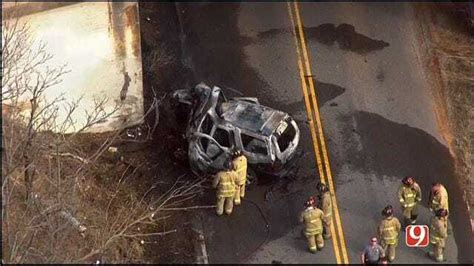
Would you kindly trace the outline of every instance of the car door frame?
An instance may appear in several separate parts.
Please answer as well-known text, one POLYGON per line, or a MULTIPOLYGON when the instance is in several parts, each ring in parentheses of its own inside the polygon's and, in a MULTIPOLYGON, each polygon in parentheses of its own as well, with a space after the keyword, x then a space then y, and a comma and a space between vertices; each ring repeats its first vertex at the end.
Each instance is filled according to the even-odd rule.
POLYGON ((272 154, 270 145, 271 145, 268 138, 261 136, 260 136, 249 131, 240 129, 236 129, 236 135, 235 133, 236 142, 242 151, 242 153, 246 156, 250 163, 254 164, 259 163, 271 163, 272 161, 272 154), (242 134, 246 135, 264 142, 266 146, 267 150, 267 155, 265 155, 248 151, 245 148, 242 141, 242 134))

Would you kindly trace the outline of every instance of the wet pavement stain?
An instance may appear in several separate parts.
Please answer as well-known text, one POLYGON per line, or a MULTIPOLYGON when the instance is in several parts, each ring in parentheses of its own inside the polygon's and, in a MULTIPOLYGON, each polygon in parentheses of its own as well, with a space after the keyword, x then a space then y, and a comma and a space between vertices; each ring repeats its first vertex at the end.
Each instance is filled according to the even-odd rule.
MULTIPOLYGON (((288 113, 304 111, 304 99, 290 104, 267 97, 270 87, 247 62, 244 47, 253 40, 241 34, 237 26, 239 3, 211 4, 203 5, 179 4, 179 8, 185 37, 185 52, 193 66, 195 83, 202 80, 210 84, 221 86, 228 96, 242 96, 232 95, 227 87, 240 91, 243 95, 258 97, 262 105, 275 106, 288 113)), ((299 213, 303 208, 302 203, 309 196, 313 194, 316 183, 314 176, 298 176, 298 180, 286 180, 276 181, 260 180, 259 185, 249 185, 247 195, 241 206, 236 206, 231 216, 218 217, 214 214, 215 210, 211 210, 203 215, 204 223, 208 225, 205 233, 208 237, 208 251, 223 256, 211 256, 210 263, 229 263, 239 261, 243 261, 258 248, 262 241, 276 239, 286 234, 300 224, 298 220, 299 213), (268 230, 262 212, 269 224, 268 230), (228 245, 222 243, 240 243, 237 245, 228 245)), ((316 81, 320 106, 345 92, 345 88, 332 84, 316 81)), ((206 205, 215 204, 215 193, 208 191, 203 198, 201 204, 206 205)), ((306 243, 301 240, 302 248, 306 243)))
POLYGON ((185 38, 185 50, 187 54, 191 59, 195 73, 194 78, 195 83, 203 81, 211 85, 215 85, 221 87, 226 94, 230 91, 225 88, 229 87, 239 91, 244 95, 251 97, 258 97, 262 104, 271 106, 268 97, 264 97, 270 87, 247 62, 245 53, 243 49, 246 44, 250 43, 251 39, 240 34, 238 27, 238 15, 240 3, 209 3, 204 5, 186 4, 180 4, 181 16, 185 38))
POLYGON ((377 73, 376 77, 377 81, 382 82, 385 80, 385 72, 382 70, 378 70, 377 73))
POLYGON ((386 41, 372 39, 364 35, 357 32, 356 31, 354 26, 347 24, 340 24, 336 28, 334 24, 322 24, 322 25, 305 29, 306 35, 308 39, 313 39, 324 44, 328 45, 332 45, 335 41, 338 42, 339 46, 342 50, 348 50, 362 55, 371 52, 382 49, 389 46, 389 43, 385 42, 386 41))
MULTIPOLYGON (((284 181, 271 181, 264 185, 252 185, 247 187, 247 193, 240 206, 235 206, 232 214, 228 216, 224 214, 223 216, 217 218, 214 208, 202 214, 203 219, 203 223, 207 225, 205 233, 207 237, 208 252, 212 252, 215 254, 223 254, 220 256, 210 256, 210 263, 232 263, 246 261, 257 249, 264 241, 271 241, 279 238, 287 233, 299 225, 298 219, 298 215, 302 208, 301 204, 311 193, 311 187, 315 187, 316 183, 313 179, 309 182, 289 182, 284 181), (266 199, 262 196, 268 192, 272 194, 266 199), (234 245, 231 243, 239 243, 234 245)), ((215 190, 210 190, 205 192, 201 204, 206 205, 215 204, 215 190)), ((302 245, 305 246, 305 241, 301 240, 302 245)))
MULTIPOLYGON (((331 46, 337 42, 340 49, 354 52, 363 55, 374 51, 381 50, 389 46, 389 43, 382 40, 373 39, 357 32, 354 26, 345 23, 341 24, 336 27, 335 24, 330 23, 326 23, 315 27, 304 27, 305 37, 310 40, 314 40, 324 45, 331 46)), ((279 34, 286 33, 291 33, 290 29, 269 29, 271 30, 264 31, 257 34, 257 41, 270 39, 279 34)))
MULTIPOLYGON (((314 83, 317 96, 318 104, 320 107, 324 105, 328 102, 343 94, 346 90, 346 88, 333 84, 319 81, 313 78, 314 83)), ((290 115, 301 111, 305 111, 305 106, 304 99, 301 99, 300 101, 289 103, 285 101, 278 101, 277 104, 279 108, 283 111, 288 112, 290 115)))
MULTIPOLYGON (((203 81, 209 84, 221 87, 227 96, 240 96, 231 93, 230 87, 249 97, 258 97, 262 105, 274 106, 269 97, 265 97, 270 87, 247 62, 245 53, 243 49, 250 39, 241 35, 238 26, 239 3, 210 3, 202 4, 180 3, 178 7, 184 34, 184 50, 185 56, 192 66, 193 76, 190 80, 191 84, 203 81)), ((217 217, 214 209, 202 214, 203 223, 207 225, 204 232, 207 237, 208 252, 215 254, 223 254, 220 256, 210 256, 210 263, 233 263, 244 260, 248 256, 253 253, 268 236, 266 222, 261 213, 264 212, 266 216, 275 213, 266 210, 266 205, 272 204, 264 202, 263 196, 269 185, 249 186, 241 206, 236 206, 230 217, 225 214, 221 217, 217 217), (229 232, 239 232, 238 234, 229 232)), ((215 190, 210 190, 205 192, 200 204, 207 205, 215 204, 215 190)), ((284 220, 289 220, 286 216, 284 220)))
POLYGON ((332 100, 341 95, 346 91, 346 88, 334 84, 322 82, 315 79, 313 79, 315 86, 316 94, 318 98, 318 104, 320 107, 327 103, 328 101, 332 100))
MULTIPOLYGON (((399 178, 410 175, 415 177, 424 193, 422 203, 426 208, 427 204, 428 192, 432 183, 438 181, 445 185, 448 191, 451 210, 450 219, 453 225, 454 238, 458 246, 458 260, 465 263, 469 261, 469 247, 472 247, 472 239, 466 233, 471 231, 468 212, 463 202, 461 189, 454 178, 454 163, 447 147, 442 144, 435 138, 422 130, 403 124, 393 122, 377 114, 361 111, 350 115, 341 116, 338 120, 346 126, 343 130, 343 138, 349 141, 353 145, 346 145, 345 158, 351 158, 347 162, 352 169, 367 174, 374 174, 381 179, 385 176, 399 178), (359 140, 363 150, 358 150, 357 143, 359 140), (356 128, 351 128, 355 121, 356 128)), ((339 165, 342 158, 337 159, 339 165)))
POLYGON ((269 30, 257 33, 257 37, 258 39, 262 39, 273 38, 280 34, 290 32, 289 29, 271 29, 269 30))

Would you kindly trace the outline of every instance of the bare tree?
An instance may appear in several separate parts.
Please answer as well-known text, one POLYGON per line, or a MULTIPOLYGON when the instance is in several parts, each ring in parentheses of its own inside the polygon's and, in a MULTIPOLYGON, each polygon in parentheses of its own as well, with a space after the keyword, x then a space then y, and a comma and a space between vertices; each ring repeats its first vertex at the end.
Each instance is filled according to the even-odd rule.
MULTIPOLYGON (((204 180, 187 181, 183 176, 157 197, 151 192, 159 187, 157 183, 141 194, 133 190, 127 182, 140 172, 141 166, 128 163, 122 158, 111 163, 105 159, 118 152, 111 148, 123 130, 93 135, 85 133, 88 129, 110 117, 121 108, 119 103, 110 111, 105 107, 110 99, 98 96, 92 109, 84 113, 85 122, 79 126, 73 118, 82 100, 67 101, 62 95, 52 99, 46 96, 47 91, 60 83, 68 72, 67 66, 54 67, 50 63, 53 56, 46 51, 46 44, 41 42, 36 46, 32 40, 28 23, 9 15, 2 17, 2 223, 2 241, 3 261, 9 263, 38 262, 46 263, 59 262, 89 262, 100 256, 106 256, 118 262, 124 256, 139 258, 143 251, 143 244, 147 237, 172 233, 175 229, 156 233, 157 224, 168 218, 171 212, 191 208, 214 207, 210 206, 182 206, 202 190, 204 180), (104 176, 113 178, 103 181, 104 176)), ((157 97, 145 115, 157 109, 160 101, 157 97)), ((157 121, 148 131, 149 136, 157 125, 157 121)))

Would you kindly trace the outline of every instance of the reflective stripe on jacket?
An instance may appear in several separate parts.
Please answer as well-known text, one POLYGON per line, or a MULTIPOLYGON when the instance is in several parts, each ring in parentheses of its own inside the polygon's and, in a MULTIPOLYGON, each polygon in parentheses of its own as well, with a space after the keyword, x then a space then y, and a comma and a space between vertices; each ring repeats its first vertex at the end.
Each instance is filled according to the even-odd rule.
POLYGON ((438 194, 432 198, 431 204, 431 208, 435 211, 436 211, 442 208, 448 210, 449 213, 448 194, 445 188, 442 186, 438 194))
POLYGON ((421 190, 416 182, 412 186, 408 187, 404 185, 401 185, 398 192, 399 200, 401 204, 405 207, 409 208, 410 207, 414 207, 418 201, 421 201, 421 190))
POLYGON ((316 208, 309 208, 302 212, 302 219, 305 226, 305 234, 308 235, 315 235, 322 234, 323 229, 322 224, 323 217, 323 213, 320 209, 316 208))
POLYGON ((233 197, 235 192, 235 181, 236 175, 235 171, 222 171, 217 174, 219 179, 219 182, 217 188, 217 196, 220 197, 233 197))
POLYGON ((399 233, 401 228, 401 224, 400 223, 396 217, 390 217, 392 218, 387 218, 383 220, 379 226, 379 234, 381 238, 387 244, 392 245, 397 243, 399 233))

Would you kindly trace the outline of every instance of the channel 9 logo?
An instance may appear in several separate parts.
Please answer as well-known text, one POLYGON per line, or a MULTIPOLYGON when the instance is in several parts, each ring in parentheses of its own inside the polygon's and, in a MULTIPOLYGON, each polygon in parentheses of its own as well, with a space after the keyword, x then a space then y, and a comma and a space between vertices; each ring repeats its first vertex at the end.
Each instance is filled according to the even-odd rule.
POLYGON ((406 237, 406 245, 409 247, 424 247, 428 246, 429 242, 429 229, 427 225, 410 225, 408 226, 407 226, 405 231, 406 237))

